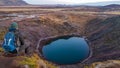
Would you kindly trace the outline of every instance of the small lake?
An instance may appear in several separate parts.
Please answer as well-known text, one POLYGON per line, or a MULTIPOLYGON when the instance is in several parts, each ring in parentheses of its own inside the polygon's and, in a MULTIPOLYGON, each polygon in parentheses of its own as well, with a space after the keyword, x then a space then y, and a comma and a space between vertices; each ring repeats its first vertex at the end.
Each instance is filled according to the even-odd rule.
POLYGON ((47 59, 49 61, 53 62, 57 64, 74 64, 79 63, 88 58, 90 54, 90 49, 87 43, 84 38, 76 37, 63 37, 65 38, 60 38, 52 41, 48 43, 44 46, 43 45, 42 52, 42 53, 45 59, 47 59))

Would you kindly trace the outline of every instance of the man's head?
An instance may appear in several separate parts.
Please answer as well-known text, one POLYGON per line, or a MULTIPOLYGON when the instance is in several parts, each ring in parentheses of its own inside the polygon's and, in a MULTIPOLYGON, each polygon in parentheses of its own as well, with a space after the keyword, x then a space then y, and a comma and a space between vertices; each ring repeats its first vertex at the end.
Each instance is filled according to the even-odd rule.
POLYGON ((9 30, 10 28, 10 30, 14 30, 18 29, 18 24, 16 22, 12 22, 14 23, 11 23, 9 30))

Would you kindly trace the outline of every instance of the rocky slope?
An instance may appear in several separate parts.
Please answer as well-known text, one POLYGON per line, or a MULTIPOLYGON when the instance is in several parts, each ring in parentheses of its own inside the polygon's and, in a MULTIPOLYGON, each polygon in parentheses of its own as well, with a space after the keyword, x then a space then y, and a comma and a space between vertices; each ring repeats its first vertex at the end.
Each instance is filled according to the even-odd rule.
MULTIPOLYGON (((120 50, 119 46, 120 42, 119 43, 120 37, 120 16, 114 16, 116 17, 111 17, 104 20, 100 22, 95 22, 95 24, 92 20, 88 25, 90 27, 87 27, 87 31, 88 31, 87 33, 89 37, 88 37, 91 42, 91 45, 93 49, 93 56, 96 62, 97 61, 101 61, 111 59, 119 59, 120 55, 119 50, 120 50), (98 27, 95 27, 96 26, 98 27), (94 28, 91 28, 92 27, 94 28)), ((93 59, 92 61, 94 61, 93 59)))
POLYGON ((0 0, 0 6, 18 6, 23 5, 27 5, 27 3, 25 1, 21 0, 0 0))

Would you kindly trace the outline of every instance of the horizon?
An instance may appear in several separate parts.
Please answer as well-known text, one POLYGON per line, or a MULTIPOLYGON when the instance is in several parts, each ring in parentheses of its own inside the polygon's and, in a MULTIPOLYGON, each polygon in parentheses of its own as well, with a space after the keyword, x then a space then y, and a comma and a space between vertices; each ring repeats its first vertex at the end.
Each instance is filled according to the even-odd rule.
MULTIPOLYGON (((71 5, 76 5, 80 4, 81 5, 88 4, 92 5, 91 4, 105 2, 112 2, 111 4, 115 4, 114 3, 112 3, 120 0, 113 0, 115 1, 111 0, 88 0, 90 1, 86 0, 56 0, 58 1, 54 0, 23 0, 26 2, 30 4, 37 5, 48 5, 46 4, 51 5, 58 4, 71 5)), ((116 4, 120 4, 120 2, 116 2, 118 3, 115 3, 116 4)))

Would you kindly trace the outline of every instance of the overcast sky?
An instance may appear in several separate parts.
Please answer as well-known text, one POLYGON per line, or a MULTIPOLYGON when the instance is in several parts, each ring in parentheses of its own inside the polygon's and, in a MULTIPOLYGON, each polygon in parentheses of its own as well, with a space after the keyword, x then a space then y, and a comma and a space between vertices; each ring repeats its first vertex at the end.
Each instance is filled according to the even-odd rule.
POLYGON ((27 2, 27 3, 34 4, 76 4, 89 3, 99 2, 110 1, 120 1, 120 0, 23 0, 27 2))

